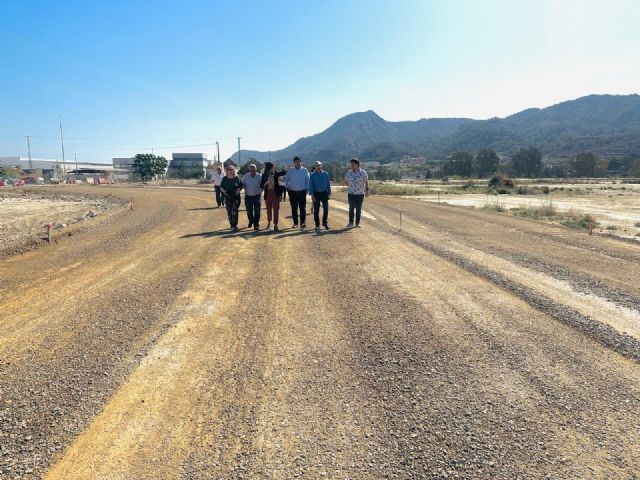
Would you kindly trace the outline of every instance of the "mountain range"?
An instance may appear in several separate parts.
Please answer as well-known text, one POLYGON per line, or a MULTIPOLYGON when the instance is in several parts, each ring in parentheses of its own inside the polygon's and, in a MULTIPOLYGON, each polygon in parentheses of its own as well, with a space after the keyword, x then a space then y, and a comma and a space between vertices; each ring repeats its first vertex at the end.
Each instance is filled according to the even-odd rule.
MULTIPOLYGON (((241 150, 241 163, 252 157, 261 162, 271 159, 277 163, 289 163, 296 154, 306 163, 316 160, 326 161, 335 160, 345 161, 354 156, 369 161, 392 161, 405 154, 426 156, 428 160, 442 160, 458 150, 474 151, 483 147, 490 147, 503 155, 511 155, 521 148, 534 144, 547 158, 566 158, 587 150, 608 159, 640 154, 640 95, 591 95, 564 102, 545 108, 531 108, 507 117, 478 120, 466 118, 435 118, 394 122, 383 119, 372 110, 354 113, 341 118, 323 132, 303 138, 280 150, 269 152, 241 150)), ((231 158, 237 163, 237 151, 231 158)))

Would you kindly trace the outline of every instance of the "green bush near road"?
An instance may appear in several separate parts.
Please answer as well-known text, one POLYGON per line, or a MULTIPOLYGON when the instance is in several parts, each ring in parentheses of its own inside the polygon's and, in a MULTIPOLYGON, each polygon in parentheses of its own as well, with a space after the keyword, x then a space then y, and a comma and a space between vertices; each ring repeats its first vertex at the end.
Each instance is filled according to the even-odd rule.
POLYGON ((573 209, 568 211, 564 215, 564 219, 560 221, 561 224, 569 228, 576 229, 588 229, 591 223, 594 227, 598 226, 598 223, 592 215, 583 213, 573 209))

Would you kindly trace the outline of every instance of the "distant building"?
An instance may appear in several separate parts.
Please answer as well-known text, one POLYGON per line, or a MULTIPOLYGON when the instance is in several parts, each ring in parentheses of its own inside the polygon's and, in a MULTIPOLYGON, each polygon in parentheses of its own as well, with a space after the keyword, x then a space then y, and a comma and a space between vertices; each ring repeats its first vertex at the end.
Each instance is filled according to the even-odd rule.
POLYGON ((407 155, 405 155, 400 158, 400 163, 408 165, 418 165, 426 162, 426 157, 422 156, 415 157, 411 157, 407 155))
POLYGON ((32 167, 35 174, 44 177, 46 181, 55 178, 61 180, 64 172, 65 178, 69 178, 76 170, 80 173, 97 172, 104 176, 110 176, 113 171, 113 167, 109 164, 90 162, 77 162, 74 160, 63 162, 60 160, 36 158, 32 158, 30 163, 29 158, 18 156, 12 156, 8 157, 0 157, 0 166, 5 166, 18 167, 23 171, 30 172, 32 167))
POLYGON ((200 153, 172 153, 172 159, 169 164, 167 174, 169 177, 178 178, 204 178, 205 176, 206 169, 209 163, 206 154, 200 153))
POLYGON ((376 168, 380 167, 380 162, 376 161, 360 161, 362 162, 360 164, 362 168, 376 168))
POLYGON ((133 167, 135 158, 131 157, 124 158, 112 158, 113 168, 113 177, 116 179, 130 179, 134 172, 133 167))

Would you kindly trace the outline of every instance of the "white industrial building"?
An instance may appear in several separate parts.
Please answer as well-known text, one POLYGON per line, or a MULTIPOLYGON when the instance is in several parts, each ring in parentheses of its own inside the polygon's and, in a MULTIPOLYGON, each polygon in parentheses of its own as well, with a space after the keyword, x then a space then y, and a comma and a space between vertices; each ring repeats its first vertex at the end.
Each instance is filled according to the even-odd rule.
POLYGON ((11 167, 17 167, 23 171, 28 171, 36 174, 48 180, 54 178, 61 180, 64 172, 66 178, 84 174, 100 174, 106 176, 110 176, 114 169, 112 165, 102 163, 75 161, 75 160, 63 162, 61 160, 40 158, 32 158, 30 161, 28 157, 16 156, 0 157, 0 166, 11 167))

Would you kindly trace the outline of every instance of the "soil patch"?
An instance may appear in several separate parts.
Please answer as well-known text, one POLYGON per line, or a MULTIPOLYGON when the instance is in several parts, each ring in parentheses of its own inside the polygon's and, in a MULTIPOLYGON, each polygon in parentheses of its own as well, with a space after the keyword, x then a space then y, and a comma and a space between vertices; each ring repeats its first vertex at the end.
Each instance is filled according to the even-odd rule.
POLYGON ((21 191, 0 191, 0 258, 30 250, 37 247, 45 242, 47 237, 47 224, 52 223, 52 237, 58 238, 62 235, 71 235, 82 225, 97 217, 102 217, 122 208, 127 202, 112 196, 92 196, 88 195, 41 191, 19 190, 21 191))

